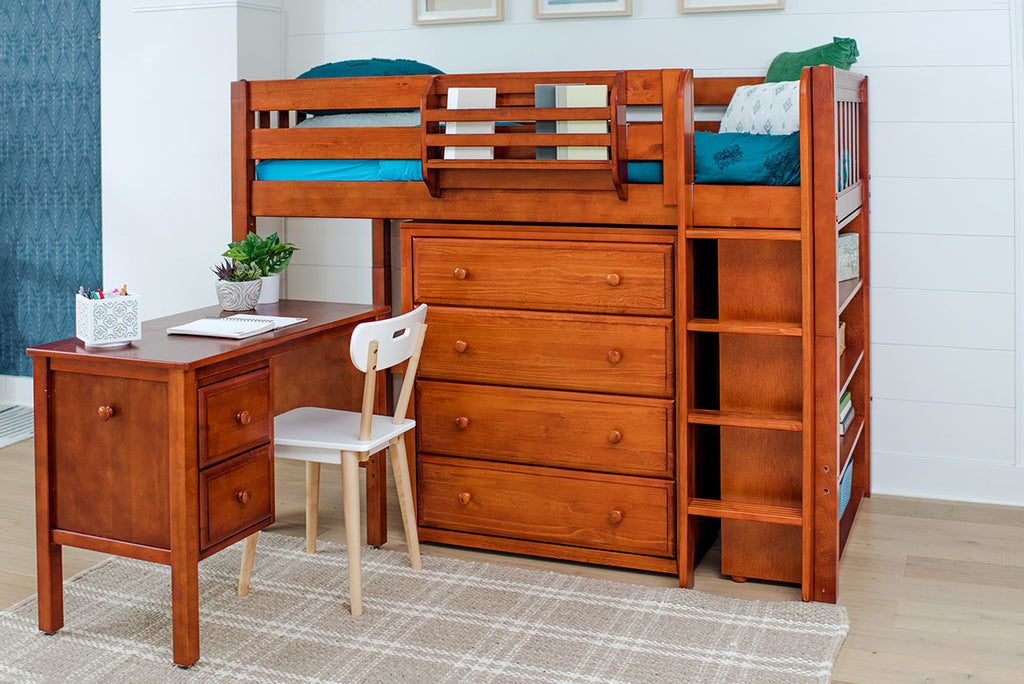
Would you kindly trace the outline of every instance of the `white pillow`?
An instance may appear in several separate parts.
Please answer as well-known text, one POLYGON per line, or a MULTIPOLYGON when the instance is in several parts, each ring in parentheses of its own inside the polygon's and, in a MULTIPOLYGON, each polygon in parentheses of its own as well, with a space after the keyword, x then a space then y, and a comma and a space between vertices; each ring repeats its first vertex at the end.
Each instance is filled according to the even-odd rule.
POLYGON ((722 119, 719 132, 724 133, 744 133, 785 135, 799 130, 799 81, 783 81, 747 86, 741 86, 737 88, 722 119))

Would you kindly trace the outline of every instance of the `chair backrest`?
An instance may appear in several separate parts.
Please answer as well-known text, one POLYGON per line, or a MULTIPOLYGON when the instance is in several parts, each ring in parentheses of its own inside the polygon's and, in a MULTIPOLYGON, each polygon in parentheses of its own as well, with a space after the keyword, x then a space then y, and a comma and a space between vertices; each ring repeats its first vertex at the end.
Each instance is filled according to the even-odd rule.
POLYGON ((372 341, 376 341, 377 349, 376 370, 383 370, 403 362, 410 358, 414 352, 419 325, 424 324, 427 308, 427 304, 423 304, 407 314, 382 320, 362 323, 355 328, 351 336, 350 355, 352 362, 358 370, 366 373, 369 348, 372 341))
POLYGON ((389 368, 408 360, 393 419, 395 425, 404 422, 410 400, 413 383, 426 329, 425 319, 428 305, 423 304, 409 313, 385 320, 362 323, 353 330, 350 343, 350 357, 356 368, 365 373, 362 413, 359 440, 370 439, 370 429, 376 384, 376 371, 389 368))

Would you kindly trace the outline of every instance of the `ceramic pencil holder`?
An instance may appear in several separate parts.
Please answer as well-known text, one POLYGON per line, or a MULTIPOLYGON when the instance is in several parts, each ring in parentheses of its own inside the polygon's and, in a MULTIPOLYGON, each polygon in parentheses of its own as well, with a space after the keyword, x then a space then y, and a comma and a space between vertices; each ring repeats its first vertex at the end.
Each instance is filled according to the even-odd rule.
POLYGON ((113 296, 103 299, 90 299, 80 294, 76 294, 76 337, 84 343, 87 348, 107 348, 127 346, 132 341, 141 339, 142 335, 139 311, 139 296, 135 294, 113 296))

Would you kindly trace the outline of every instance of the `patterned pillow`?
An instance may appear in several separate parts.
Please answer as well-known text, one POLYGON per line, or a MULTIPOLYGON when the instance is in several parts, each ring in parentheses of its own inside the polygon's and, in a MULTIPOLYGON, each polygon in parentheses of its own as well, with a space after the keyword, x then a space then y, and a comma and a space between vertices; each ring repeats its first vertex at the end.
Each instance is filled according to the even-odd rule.
POLYGON ((786 81, 747 86, 741 86, 737 88, 723 117, 719 132, 724 133, 748 133, 772 135, 785 135, 799 130, 799 81, 786 81))

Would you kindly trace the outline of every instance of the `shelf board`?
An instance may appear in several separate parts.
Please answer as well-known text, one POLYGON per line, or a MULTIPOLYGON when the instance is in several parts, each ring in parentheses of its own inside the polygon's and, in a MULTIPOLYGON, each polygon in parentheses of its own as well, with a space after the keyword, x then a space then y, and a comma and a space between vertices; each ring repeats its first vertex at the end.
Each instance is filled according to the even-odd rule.
POLYGON ((799 337, 802 333, 802 327, 796 323, 713 319, 705 318, 696 318, 688 321, 686 326, 688 331, 706 332, 799 337))
POLYGON ((848 462, 853 457, 853 452, 857 445, 864 430, 866 421, 863 416, 855 416, 854 420, 846 434, 839 437, 839 447, 840 465, 838 473, 842 473, 848 462))
POLYGON ((729 502, 717 500, 693 498, 689 501, 686 509, 687 515, 692 515, 753 521, 800 526, 803 522, 801 508, 747 503, 729 502))
POLYGON ((839 378, 842 384, 839 391, 839 397, 846 391, 856 372, 864 358, 864 349, 857 350, 848 347, 846 351, 841 356, 839 360, 839 378))
POLYGON ((838 314, 843 312, 863 286, 863 279, 859 277, 837 282, 837 292, 838 314))
POLYGON ((719 228, 691 228, 686 230, 685 237, 691 239, 732 239, 800 241, 801 237, 801 231, 797 229, 764 229, 742 228, 719 228))
POLYGON ((697 424, 737 427, 755 428, 788 431, 801 431, 803 427, 802 420, 798 415, 780 414, 773 414, 733 411, 725 411, 701 409, 693 409, 688 414, 688 423, 697 424))

